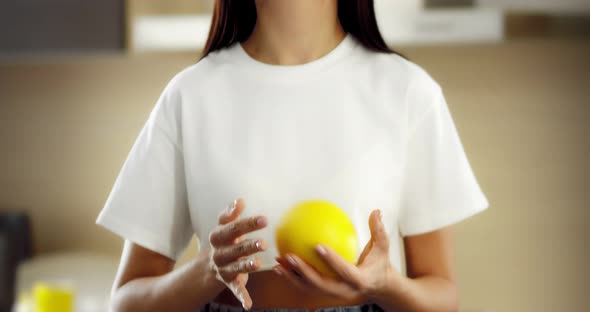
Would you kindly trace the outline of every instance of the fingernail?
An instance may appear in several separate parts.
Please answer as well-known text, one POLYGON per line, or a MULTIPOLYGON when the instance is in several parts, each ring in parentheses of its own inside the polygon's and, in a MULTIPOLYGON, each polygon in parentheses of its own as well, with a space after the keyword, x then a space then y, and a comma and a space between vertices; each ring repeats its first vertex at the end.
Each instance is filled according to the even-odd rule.
POLYGON ((261 226, 265 226, 267 225, 267 221, 266 218, 262 217, 261 217, 259 218, 258 218, 256 222, 257 222, 257 225, 261 226))
POLYGON ((288 262, 292 265, 296 267, 297 265, 297 263, 293 257, 289 255, 286 256, 288 262))
POLYGON ((378 216, 380 221, 381 219, 382 221, 382 214, 381 210, 377 210, 378 216))
POLYGON ((256 264, 254 260, 249 260, 248 265, 249 263, 250 268, 254 269, 255 268, 255 264, 256 264))
POLYGON ((321 245, 317 245, 316 248, 316 250, 320 255, 325 256, 327 253, 327 251, 325 247, 321 245))
POLYGON ((237 199, 235 199, 230 205, 228 208, 228 211, 231 215, 235 209, 237 205, 237 199))
POLYGON ((277 275, 282 276, 283 274, 283 273, 279 268, 275 267, 274 269, 273 267, 273 270, 277 275))
POLYGON ((237 298, 240 302, 245 309, 245 302, 243 294, 240 292, 239 291, 236 295, 237 298))
POLYGON ((257 250, 262 250, 263 248, 263 247, 260 241, 256 241, 255 246, 257 250))

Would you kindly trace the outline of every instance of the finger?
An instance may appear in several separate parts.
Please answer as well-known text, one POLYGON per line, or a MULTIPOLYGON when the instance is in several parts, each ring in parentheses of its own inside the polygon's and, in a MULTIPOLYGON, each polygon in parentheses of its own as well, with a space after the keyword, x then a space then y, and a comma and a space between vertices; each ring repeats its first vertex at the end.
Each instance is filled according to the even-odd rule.
POLYGON ((245 259, 241 259, 233 262, 229 264, 218 268, 219 273, 223 278, 224 280, 228 281, 234 279, 238 274, 243 273, 250 273, 255 271, 260 268, 260 260, 256 258, 247 258, 245 259))
POLYGON ((294 255, 287 255, 285 260, 281 260, 281 262, 288 262, 287 266, 280 264, 284 267, 291 268, 286 271, 290 271, 292 275, 297 277, 301 283, 308 288, 306 289, 315 288, 329 294, 341 297, 351 296, 353 293, 353 288, 349 285, 343 282, 324 277, 313 268, 298 257, 294 255))
POLYGON ((210 242, 212 246, 217 247, 233 244, 239 237, 250 232, 264 228, 267 224, 267 219, 263 216, 257 216, 243 219, 235 220, 227 224, 218 226, 212 233, 210 236, 210 242))
POLYGON ((242 211, 244 210, 245 206, 243 199, 239 198, 237 199, 236 199, 228 205, 228 207, 221 212, 218 218, 218 224, 222 224, 220 225, 226 224, 238 218, 242 211))
POLYGON ((287 255, 276 260, 280 265, 285 268, 296 276, 302 281, 306 284, 320 284, 324 281, 325 277, 320 274, 317 270, 309 265, 304 261, 300 258, 293 255, 287 255), (303 270, 307 271, 310 276, 306 276, 305 272, 303 270))
POLYGON ((298 257, 294 255, 285 255, 285 259, 290 267, 298 273, 307 281, 315 285, 320 285, 324 282, 324 278, 317 271, 302 260, 298 257))
POLYGON ((237 244, 226 246, 215 249, 213 257, 214 262, 218 266, 224 266, 239 259, 267 249, 267 244, 264 240, 260 239, 250 239, 241 242, 237 244))
POLYGON ((338 254, 328 247, 321 245, 317 245, 316 250, 319 255, 326 264, 344 281, 355 287, 359 287, 363 281, 362 274, 358 268, 348 262, 338 254))
POLYGON ((302 280, 300 276, 297 275, 291 270, 286 269, 283 265, 278 265, 273 268, 274 272, 278 275, 286 279, 291 283, 301 290, 310 290, 310 285, 306 283, 302 280))
POLYGON ((304 276, 300 273, 298 272, 296 267, 290 263, 289 263, 285 257, 277 257, 276 260, 279 263, 279 267, 283 269, 283 272, 287 272, 298 280, 304 287, 309 289, 312 284, 308 282, 304 276))
POLYGON ((244 309, 249 310, 252 306, 252 300, 248 292, 244 283, 238 280, 235 280, 228 284, 228 287, 230 290, 234 295, 241 303, 244 309))
POLYGON ((380 210, 373 210, 369 218, 369 225, 371 233, 371 240, 373 241, 374 247, 384 250, 389 251, 389 239, 384 225, 382 221, 382 214, 380 210))

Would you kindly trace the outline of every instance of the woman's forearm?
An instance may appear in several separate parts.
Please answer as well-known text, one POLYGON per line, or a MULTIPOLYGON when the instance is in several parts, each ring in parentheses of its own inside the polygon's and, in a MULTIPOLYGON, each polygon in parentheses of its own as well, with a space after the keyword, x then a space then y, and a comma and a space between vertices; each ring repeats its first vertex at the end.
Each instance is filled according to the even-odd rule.
POLYGON ((402 288, 390 282, 391 287, 387 287, 372 299, 387 311, 451 311, 455 312, 458 311, 458 298, 457 289, 454 283, 441 277, 433 276, 425 276, 413 279, 405 278, 404 279, 402 288))
POLYGON ((112 310, 115 312, 121 312, 132 311, 136 312, 161 311, 197 311, 218 294, 225 286, 220 282, 216 280, 208 268, 206 259, 202 256, 194 259, 180 268, 162 276, 141 278, 130 281, 118 289, 114 294, 112 300, 112 310))

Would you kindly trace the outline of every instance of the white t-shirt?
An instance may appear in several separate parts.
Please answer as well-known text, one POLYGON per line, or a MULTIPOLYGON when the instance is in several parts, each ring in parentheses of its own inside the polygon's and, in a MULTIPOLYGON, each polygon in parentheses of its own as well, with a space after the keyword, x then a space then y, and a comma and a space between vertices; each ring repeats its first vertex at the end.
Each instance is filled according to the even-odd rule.
POLYGON ((401 269, 399 237, 429 232, 460 221, 488 207, 488 202, 476 181, 439 85, 421 68, 397 55, 373 52, 365 48, 350 34, 337 47, 317 60, 301 65, 285 66, 265 64, 251 58, 239 43, 215 52, 176 75, 166 87, 131 150, 97 222, 126 239, 173 259, 177 259, 194 233, 199 238, 202 246, 208 248, 208 234, 216 225, 219 213, 235 198, 243 196, 246 206, 243 216, 266 215, 270 221, 267 228, 249 236, 266 238, 270 249, 261 255, 264 270, 275 265, 274 228, 285 211, 301 200, 320 199, 331 201, 343 209, 352 219, 359 237, 359 251, 370 240, 368 217, 372 210, 381 209, 391 243, 391 259, 396 268, 401 269))

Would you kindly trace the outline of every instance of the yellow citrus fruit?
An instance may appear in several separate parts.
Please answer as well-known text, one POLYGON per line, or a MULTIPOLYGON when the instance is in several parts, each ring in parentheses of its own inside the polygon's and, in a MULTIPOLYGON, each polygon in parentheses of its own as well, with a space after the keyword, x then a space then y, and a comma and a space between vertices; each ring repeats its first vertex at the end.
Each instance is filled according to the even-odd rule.
POLYGON ((318 244, 328 246, 350 263, 356 264, 358 253, 357 235, 353 224, 347 214, 335 204, 322 200, 310 200, 299 202, 284 215, 276 229, 276 238, 277 248, 281 256, 287 253, 295 254, 322 274, 329 276, 336 276, 320 257, 315 249, 318 244))

